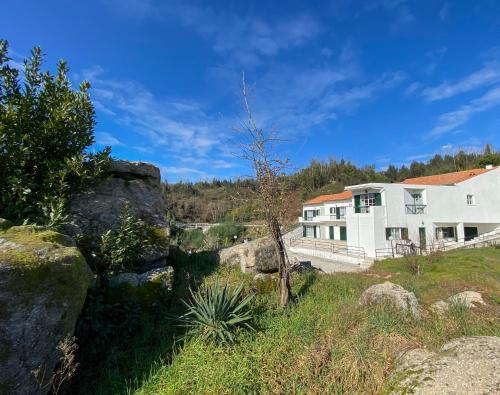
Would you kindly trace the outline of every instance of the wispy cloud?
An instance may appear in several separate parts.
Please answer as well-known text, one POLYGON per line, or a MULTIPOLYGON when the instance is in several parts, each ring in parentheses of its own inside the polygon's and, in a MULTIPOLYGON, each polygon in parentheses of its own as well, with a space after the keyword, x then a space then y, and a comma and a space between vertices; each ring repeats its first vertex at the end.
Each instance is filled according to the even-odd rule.
POLYGON ((232 63, 249 67, 261 64, 263 58, 275 56, 281 51, 300 46, 315 38, 321 32, 321 26, 318 20, 312 15, 304 13, 295 15, 287 15, 277 20, 269 21, 254 15, 241 16, 234 12, 228 11, 220 12, 208 6, 203 6, 187 2, 169 2, 154 4, 150 1, 132 0, 106 0, 105 2, 112 11, 125 16, 140 19, 150 19, 177 23, 197 33, 201 38, 210 42, 215 52, 229 58, 232 63))
POLYGON ((124 144, 115 137, 109 133, 107 132, 96 132, 95 135, 96 139, 96 143, 103 146, 120 146, 124 144))
POLYGON ((430 131, 430 136, 439 136, 452 131, 469 121, 470 118, 475 114, 483 112, 500 105, 500 86, 496 86, 480 97, 471 101, 467 104, 462 106, 456 110, 442 114, 439 118, 436 126, 430 131))
POLYGON ((496 62, 489 62, 480 69, 468 75, 462 79, 454 83, 450 83, 446 81, 435 87, 430 87, 423 90, 422 94, 427 101, 435 101, 455 96, 459 94, 471 91, 475 89, 495 83, 500 82, 500 63, 496 62))
POLYGON ((439 12, 439 16, 442 21, 446 20, 448 18, 450 11, 450 4, 448 3, 444 3, 439 12))
POLYGON ((189 167, 175 166, 164 166, 160 164, 156 163, 160 170, 163 179, 171 182, 182 181, 189 181, 195 179, 199 179, 208 180, 214 178, 214 175, 199 169, 189 167))
MULTIPOLYGON (((118 124, 140 135, 147 140, 149 146, 163 151, 177 153, 181 152, 187 155, 205 156, 216 151, 218 142, 230 128, 219 118, 207 115, 197 103, 169 98, 159 98, 140 84, 134 81, 127 80, 107 79, 102 69, 97 67, 83 72, 83 77, 91 81, 93 88, 91 92, 94 103, 100 103, 95 109, 111 116, 118 124)), ((99 136, 100 141, 114 142, 114 136, 104 133, 99 136)))
POLYGON ((374 0, 366 2, 368 4, 361 8, 357 15, 358 16, 364 13, 373 11, 382 10, 393 14, 395 19, 392 28, 397 29, 402 26, 407 25, 413 23, 416 19, 409 6, 407 0, 374 0))

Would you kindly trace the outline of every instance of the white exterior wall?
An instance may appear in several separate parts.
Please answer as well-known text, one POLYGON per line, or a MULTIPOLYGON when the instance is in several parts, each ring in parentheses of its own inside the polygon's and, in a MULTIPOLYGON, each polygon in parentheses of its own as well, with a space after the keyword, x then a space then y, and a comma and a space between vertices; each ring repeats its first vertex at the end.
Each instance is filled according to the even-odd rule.
POLYGON ((330 238, 329 227, 334 226, 334 240, 340 240, 340 226, 346 226, 345 219, 336 219, 336 214, 330 214, 330 207, 346 207, 346 216, 349 209, 352 204, 350 199, 348 200, 329 202, 325 202, 321 204, 313 205, 304 205, 302 211, 302 215, 304 215, 304 211, 309 210, 320 210, 320 215, 316 217, 311 221, 304 221, 304 217, 300 217, 299 220, 303 226, 317 226, 317 238, 329 240, 330 238))
POLYGON ((381 206, 372 206, 369 213, 354 213, 352 201, 330 202, 315 206, 304 206, 304 209, 321 208, 321 215, 316 221, 321 224, 321 238, 329 238, 328 225, 334 225, 335 240, 340 238, 340 225, 345 225, 347 229, 347 242, 349 246, 363 247, 368 256, 375 257, 375 249, 390 248, 391 242, 386 240, 385 227, 407 228, 409 239, 420 246, 419 227, 425 227, 427 246, 435 240, 435 231, 436 227, 448 226, 457 228, 457 239, 464 238, 464 226, 470 226, 477 227, 478 234, 489 232, 500 226, 500 168, 497 168, 452 186, 397 184, 374 183, 350 187, 354 195, 367 192, 381 192, 381 206), (423 199, 422 205, 426 205, 425 214, 407 214, 405 204, 414 204, 409 193, 413 191, 422 193, 423 199), (345 224, 340 221, 330 222, 325 215, 329 215, 329 207, 341 204, 348 207, 345 224), (466 195, 474 195, 475 205, 468 205, 466 195))

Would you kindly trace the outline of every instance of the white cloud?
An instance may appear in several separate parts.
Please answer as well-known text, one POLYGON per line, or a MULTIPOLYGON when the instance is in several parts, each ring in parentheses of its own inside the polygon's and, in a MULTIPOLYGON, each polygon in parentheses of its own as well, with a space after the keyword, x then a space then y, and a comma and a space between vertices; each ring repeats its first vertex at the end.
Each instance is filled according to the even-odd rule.
POLYGON ((95 135, 97 144, 105 146, 119 146, 123 145, 123 143, 109 133, 107 132, 96 132, 95 135))
POLYGON ((489 62, 480 69, 472 73, 460 80, 454 83, 450 83, 446 81, 435 87, 430 87, 423 90, 422 93, 426 100, 431 101, 435 101, 455 96, 459 94, 471 91, 475 89, 495 83, 500 82, 500 64, 497 62, 489 62))
POLYGON ((359 16, 364 13, 376 11, 383 10, 394 15, 394 23, 392 26, 392 28, 396 29, 404 25, 412 24, 416 19, 414 15, 411 11, 409 6, 406 0, 372 0, 367 2, 367 5, 363 7, 357 14, 356 16, 359 16))
POLYGON ((143 3, 139 0, 125 0, 124 5, 122 1, 114 0, 106 0, 105 4, 120 15, 140 19, 154 19, 176 23, 194 31, 203 39, 210 41, 214 51, 222 55, 228 56, 234 64, 250 67, 257 66, 262 62, 262 58, 274 56, 281 51, 300 46, 313 39, 320 33, 321 27, 317 19, 308 14, 286 15, 276 20, 270 21, 251 15, 243 16, 231 11, 217 11, 208 6, 202 6, 187 2, 167 2, 154 5, 149 0, 143 3))
POLYGON ((443 114, 439 117, 437 125, 430 131, 430 136, 439 136, 445 133, 453 131, 460 126, 466 123, 474 115, 488 110, 499 105, 500 105, 500 86, 496 86, 495 88, 490 89, 487 93, 465 105, 461 106, 459 109, 449 112, 443 114))
POLYGON ((439 12, 439 15, 440 19, 444 21, 445 20, 448 18, 450 10, 450 4, 448 3, 444 3, 439 12))
POLYGON ((175 166, 166 166, 155 164, 159 167, 161 174, 162 178, 170 182, 184 181, 188 180, 197 179, 208 180, 214 178, 214 175, 198 169, 189 167, 175 166))
MULTIPOLYGON (((204 156, 217 151, 217 145, 229 128, 217 117, 212 117, 205 114, 198 104, 194 102, 158 97, 138 83, 129 80, 104 79, 102 69, 95 68, 84 72, 83 76, 91 81, 93 87, 91 95, 97 110, 109 115, 119 124, 142 136, 150 147, 159 148, 167 152, 182 153, 188 155, 204 156)), ((100 137, 100 141, 117 142, 112 140, 112 136, 104 134, 100 137)), ((137 149, 146 153, 143 143, 137 149)))
POLYGON ((422 85, 420 82, 413 82, 405 89, 404 94, 407 95, 411 95, 420 89, 422 85))

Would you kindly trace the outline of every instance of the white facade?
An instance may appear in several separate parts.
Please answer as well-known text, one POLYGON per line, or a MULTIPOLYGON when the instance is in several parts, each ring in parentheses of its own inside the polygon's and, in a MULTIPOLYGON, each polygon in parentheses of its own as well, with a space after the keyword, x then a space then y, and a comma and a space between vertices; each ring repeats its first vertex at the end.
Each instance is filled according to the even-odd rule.
MULTIPOLYGON (((325 202, 315 205, 304 205, 304 210, 316 210, 316 215, 311 218, 303 216, 299 219, 303 226, 316 226, 316 238, 331 239, 331 226, 333 226, 333 240, 340 240, 340 228, 345 227, 344 235, 348 246, 363 247, 368 257, 377 257, 377 252, 394 247, 394 243, 400 240, 425 248, 442 240, 457 240, 470 239, 480 234, 490 232, 500 227, 500 169, 498 167, 453 185, 419 185, 400 183, 372 183, 347 187, 354 194, 351 200, 325 202), (332 218, 330 208, 335 206, 346 207, 346 215, 343 219, 332 218)), ((308 231, 307 237, 315 236, 308 231)))

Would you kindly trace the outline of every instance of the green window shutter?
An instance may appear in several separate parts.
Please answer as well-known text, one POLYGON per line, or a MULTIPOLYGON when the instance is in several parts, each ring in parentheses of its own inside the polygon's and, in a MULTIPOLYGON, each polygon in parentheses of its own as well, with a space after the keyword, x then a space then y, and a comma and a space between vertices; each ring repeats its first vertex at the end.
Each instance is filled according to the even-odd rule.
POLYGON ((303 237, 306 237, 306 226, 303 226, 303 237))
POLYGON ((336 219, 340 219, 340 210, 337 206, 336 213, 336 219))
POLYGON ((401 229, 402 239, 404 240, 408 240, 408 228, 403 228, 401 229))
POLYGON ((329 226, 329 237, 330 239, 334 239, 334 228, 333 226, 329 226))
POLYGON ((313 227, 314 231, 314 238, 318 237, 317 236, 317 233, 316 226, 313 227))
POLYGON ((375 200, 375 206, 379 206, 383 205, 381 203, 381 195, 380 193, 376 193, 374 194, 375 200))
POLYGON ((386 228, 386 240, 389 240, 391 235, 391 228, 386 228))
POLYGON ((360 195, 355 195, 354 198, 355 209, 355 213, 360 213, 361 209, 360 211, 360 195))

